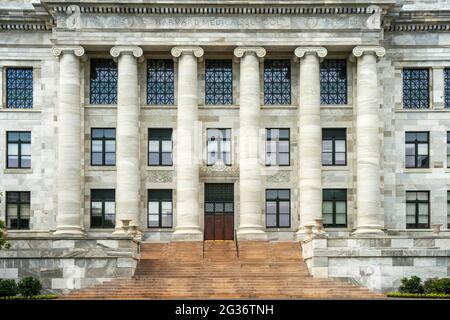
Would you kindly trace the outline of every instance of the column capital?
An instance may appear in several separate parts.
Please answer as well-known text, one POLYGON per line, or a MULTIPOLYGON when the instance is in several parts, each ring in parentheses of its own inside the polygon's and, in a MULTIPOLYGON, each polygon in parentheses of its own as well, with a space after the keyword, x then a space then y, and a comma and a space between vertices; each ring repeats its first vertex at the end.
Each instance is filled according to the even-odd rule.
POLYGON ((65 53, 69 53, 73 54, 78 57, 82 57, 84 55, 85 51, 83 47, 81 46, 55 46, 52 48, 52 52, 54 56, 58 57, 62 54, 65 53))
POLYGON ((136 58, 140 58, 139 60, 141 61, 143 57, 143 50, 141 47, 137 46, 115 46, 110 49, 110 53, 113 58, 117 58, 122 54, 131 54, 136 58))
POLYGON ((176 46, 171 49, 171 53, 174 58, 178 58, 183 54, 191 54, 200 59, 201 58, 203 57, 204 52, 203 48, 195 46, 176 46))
POLYGON ((384 56, 386 52, 385 48, 380 46, 357 46, 353 48, 352 53, 354 56, 358 58, 365 54, 374 54, 379 58, 384 56))
POLYGON ((249 53, 254 54, 259 58, 263 58, 266 54, 266 50, 262 47, 238 47, 234 49, 234 56, 238 58, 242 58, 245 54, 249 53))
POLYGON ((327 54, 327 49, 323 47, 297 47, 294 52, 294 53, 297 58, 301 58, 305 56, 307 54, 315 54, 320 58, 324 58, 327 54))

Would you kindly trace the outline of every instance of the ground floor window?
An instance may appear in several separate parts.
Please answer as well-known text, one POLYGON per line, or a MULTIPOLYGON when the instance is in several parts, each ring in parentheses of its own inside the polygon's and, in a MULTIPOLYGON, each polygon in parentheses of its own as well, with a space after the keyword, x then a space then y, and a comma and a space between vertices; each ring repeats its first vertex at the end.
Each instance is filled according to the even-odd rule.
POLYGON ((91 192, 91 228, 115 228, 115 189, 92 189, 91 192))
POLYGON ((148 228, 171 228, 172 226, 173 207, 172 204, 172 189, 162 189, 158 190, 152 189, 148 191, 148 228))
POLYGON ((323 189, 323 206, 322 204, 323 223, 324 227, 347 227, 347 189, 323 189))
POLYGON ((7 228, 12 230, 25 229, 29 229, 30 211, 30 192, 6 192, 6 214, 7 228))
POLYGON ((290 228, 290 189, 266 189, 266 227, 269 228, 290 228))
POLYGON ((408 229, 429 228, 429 216, 430 210, 429 195, 429 191, 406 191, 406 228, 408 229))
POLYGON ((447 228, 450 229, 450 191, 448 191, 447 194, 447 228))

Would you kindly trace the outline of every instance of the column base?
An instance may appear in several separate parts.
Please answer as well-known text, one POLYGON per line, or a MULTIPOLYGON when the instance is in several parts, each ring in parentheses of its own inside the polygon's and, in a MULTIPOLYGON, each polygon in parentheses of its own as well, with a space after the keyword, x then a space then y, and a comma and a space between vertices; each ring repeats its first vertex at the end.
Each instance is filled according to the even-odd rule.
POLYGON ((353 233, 352 231, 352 235, 358 235, 362 234, 367 235, 384 235, 385 233, 380 225, 365 225, 361 226, 358 226, 356 230, 353 233))
POLYGON ((85 233, 81 227, 77 226, 57 226, 56 231, 52 234, 57 235, 67 235, 84 236, 85 234, 85 233))
POLYGON ((265 231, 259 226, 249 227, 251 226, 248 226, 244 227, 239 227, 236 233, 237 239, 238 241, 243 240, 248 240, 267 241, 268 237, 265 231))
POLYGON ((203 241, 203 233, 200 228, 201 227, 177 227, 172 236, 172 241, 203 241))

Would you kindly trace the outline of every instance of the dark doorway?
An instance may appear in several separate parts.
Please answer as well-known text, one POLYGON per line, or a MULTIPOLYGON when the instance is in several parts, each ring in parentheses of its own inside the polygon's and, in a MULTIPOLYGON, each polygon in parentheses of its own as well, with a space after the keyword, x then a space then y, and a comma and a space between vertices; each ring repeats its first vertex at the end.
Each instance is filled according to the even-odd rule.
POLYGON ((207 183, 205 186, 205 233, 204 240, 234 240, 234 184, 230 183, 207 183))

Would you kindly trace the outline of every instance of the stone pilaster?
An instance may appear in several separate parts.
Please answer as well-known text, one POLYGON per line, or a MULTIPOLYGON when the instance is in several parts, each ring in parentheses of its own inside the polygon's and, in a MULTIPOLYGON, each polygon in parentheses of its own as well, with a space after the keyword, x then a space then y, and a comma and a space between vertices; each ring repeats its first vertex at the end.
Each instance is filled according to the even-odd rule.
POLYGON ((53 54, 60 59, 59 71, 58 110, 58 147, 57 174, 58 206, 56 231, 55 234, 79 235, 83 234, 83 229, 81 213, 82 204, 81 187, 82 182, 81 173, 81 110, 80 87, 80 58, 84 53, 84 48, 77 46, 66 46, 64 47, 53 47, 53 54))
POLYGON ((198 152, 195 141, 196 137, 195 133, 198 122, 198 81, 197 77, 198 63, 198 59, 203 56, 203 49, 199 47, 174 47, 171 52, 174 58, 178 58, 178 94, 176 148, 176 173, 177 177, 176 194, 176 222, 175 231, 172 239, 182 241, 191 240, 195 241, 203 239, 203 233, 200 226, 200 210, 198 201, 199 195, 199 159, 198 152))
POLYGON ((234 50, 234 55, 240 59, 240 109, 239 148, 240 184, 239 183, 240 207, 239 227, 237 233, 238 239, 249 240, 266 240, 267 236, 264 230, 262 200, 261 197, 262 191, 261 174, 258 148, 259 142, 260 118, 260 76, 259 67, 260 59, 264 57, 266 53, 265 48, 255 47, 239 47, 234 50))
POLYGON ((379 128, 379 113, 377 66, 377 58, 384 56, 385 52, 384 48, 376 46, 360 46, 353 49, 353 55, 357 57, 356 114, 356 147, 357 151, 356 168, 357 184, 356 182, 357 217, 357 227, 355 233, 359 234, 372 233, 382 233, 384 226, 384 218, 380 206, 380 151, 379 128))
POLYGON ((320 58, 326 57, 327 51, 324 47, 300 47, 295 49, 295 56, 300 59, 299 103, 298 121, 299 133, 299 213, 300 227, 296 235, 298 239, 304 238, 304 226, 309 225, 314 225, 314 219, 318 219, 322 218, 322 211, 321 156, 322 132, 320 118, 320 58))
POLYGON ((109 51, 114 58, 118 58, 118 88, 117 111, 116 145, 117 145, 116 156, 117 183, 116 190, 116 234, 124 233, 122 226, 122 220, 130 220, 130 226, 139 226, 140 198, 139 142, 140 138, 139 131, 139 121, 140 113, 137 59, 142 56, 143 51, 140 47, 132 46, 115 46, 109 51))

